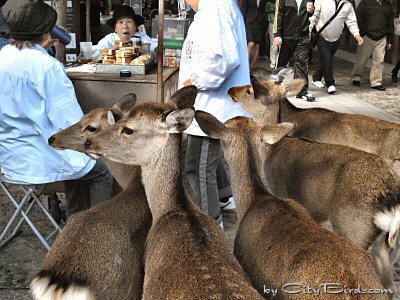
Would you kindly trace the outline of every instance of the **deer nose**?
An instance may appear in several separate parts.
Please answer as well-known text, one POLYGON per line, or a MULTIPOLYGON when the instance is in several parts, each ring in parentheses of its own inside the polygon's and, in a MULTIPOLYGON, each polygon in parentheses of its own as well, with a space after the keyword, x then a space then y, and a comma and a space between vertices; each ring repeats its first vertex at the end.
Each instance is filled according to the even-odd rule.
POLYGON ((48 144, 50 145, 54 142, 55 138, 53 134, 48 140, 48 144))
POLYGON ((87 139, 86 140, 84 143, 84 147, 86 150, 89 149, 89 148, 92 144, 91 140, 87 139))

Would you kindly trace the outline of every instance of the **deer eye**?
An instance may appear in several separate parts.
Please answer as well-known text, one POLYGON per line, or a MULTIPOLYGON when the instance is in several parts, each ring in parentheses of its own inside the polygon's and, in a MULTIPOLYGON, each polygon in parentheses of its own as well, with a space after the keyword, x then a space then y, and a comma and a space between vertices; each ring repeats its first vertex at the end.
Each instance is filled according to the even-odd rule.
POLYGON ((87 126, 85 130, 86 130, 90 132, 95 132, 97 129, 96 128, 89 125, 90 126, 87 126))
POLYGON ((131 129, 127 127, 124 127, 121 132, 121 133, 129 135, 133 134, 134 131, 131 129))
POLYGON ((248 89, 246 92, 246 94, 250 95, 251 93, 252 92, 248 89))

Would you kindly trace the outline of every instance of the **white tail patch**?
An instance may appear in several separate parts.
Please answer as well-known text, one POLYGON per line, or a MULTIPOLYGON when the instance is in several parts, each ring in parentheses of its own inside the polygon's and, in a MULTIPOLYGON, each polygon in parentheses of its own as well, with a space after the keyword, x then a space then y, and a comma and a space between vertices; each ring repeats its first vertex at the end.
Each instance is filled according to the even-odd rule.
POLYGON ((399 208, 398 206, 389 211, 387 210, 380 212, 375 215, 374 222, 376 226, 385 232, 389 233, 388 239, 388 243, 390 247, 390 248, 394 248, 399 234, 400 226, 400 206, 399 208))
POLYGON ((93 294, 88 288, 74 285, 71 285, 66 291, 54 284, 49 287, 50 279, 47 277, 43 278, 34 278, 30 285, 31 292, 34 299, 39 300, 95 300, 95 296, 93 294))

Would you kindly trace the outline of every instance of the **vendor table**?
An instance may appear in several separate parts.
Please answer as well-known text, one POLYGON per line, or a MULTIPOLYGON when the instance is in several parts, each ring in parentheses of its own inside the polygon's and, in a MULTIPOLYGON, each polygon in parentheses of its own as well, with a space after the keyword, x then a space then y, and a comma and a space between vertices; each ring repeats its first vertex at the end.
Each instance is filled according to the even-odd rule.
MULTIPOLYGON (((92 73, 72 72, 66 73, 73 83, 79 104, 85 114, 94 109, 100 107, 110 107, 123 96, 129 93, 135 93, 137 96, 137 103, 145 101, 157 101, 157 68, 153 68, 147 75, 135 75, 125 78, 119 76, 119 74, 102 74, 92 73)), ((178 68, 165 68, 163 69, 164 99, 167 100, 177 90, 178 82, 178 68)))

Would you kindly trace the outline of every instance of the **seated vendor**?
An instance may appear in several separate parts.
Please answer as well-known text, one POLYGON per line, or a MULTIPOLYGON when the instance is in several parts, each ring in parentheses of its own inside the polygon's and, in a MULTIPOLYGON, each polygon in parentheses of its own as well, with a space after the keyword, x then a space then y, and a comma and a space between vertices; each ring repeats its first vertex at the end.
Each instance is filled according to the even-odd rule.
MULTIPOLYGON (((144 20, 142 16, 136 15, 133 9, 129 6, 125 5, 121 5, 114 11, 112 20, 112 24, 116 31, 107 35, 99 41, 97 45, 93 46, 93 59, 97 61, 101 60, 101 50, 104 49, 113 47, 115 41, 119 40, 122 42, 127 42, 131 41, 133 37, 141 37, 141 43, 151 43, 152 39, 145 33, 136 31, 138 27, 144 24, 144 20)), ((152 51, 154 48, 152 44, 151 49, 152 51)))

